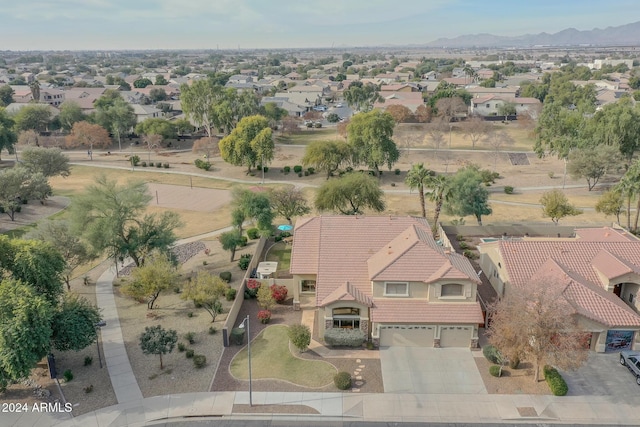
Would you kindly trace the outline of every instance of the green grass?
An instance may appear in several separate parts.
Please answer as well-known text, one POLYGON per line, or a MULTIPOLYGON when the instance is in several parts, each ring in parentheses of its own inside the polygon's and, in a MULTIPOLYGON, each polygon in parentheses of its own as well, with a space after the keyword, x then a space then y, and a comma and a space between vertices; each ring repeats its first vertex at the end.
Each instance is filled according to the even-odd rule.
MULTIPOLYGON (((266 327, 251 343, 252 379, 278 379, 288 381, 297 385, 314 388, 322 387, 332 383, 333 377, 337 372, 336 368, 329 363, 322 361, 313 361, 301 359, 293 355, 289 349, 289 340, 287 334, 287 327, 280 325, 266 327)), ((245 348, 233 358, 230 367, 231 374, 238 379, 248 379, 248 370, 247 349, 245 348)))
POLYGON ((300 132, 288 135, 280 135, 276 136, 276 142, 282 144, 301 145, 308 144, 311 142, 321 140, 332 140, 343 139, 338 134, 336 128, 328 129, 324 129, 309 129, 301 130, 300 132))
POLYGON ((273 261, 278 262, 278 271, 283 270, 287 272, 289 271, 291 259, 291 247, 287 247, 287 246, 284 242, 280 242, 275 244, 270 248, 265 261, 273 261))

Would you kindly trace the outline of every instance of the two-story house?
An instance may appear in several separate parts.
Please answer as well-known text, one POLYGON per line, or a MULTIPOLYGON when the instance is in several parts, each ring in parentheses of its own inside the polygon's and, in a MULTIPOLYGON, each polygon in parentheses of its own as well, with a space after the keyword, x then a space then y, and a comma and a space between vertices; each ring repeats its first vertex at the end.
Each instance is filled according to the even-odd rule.
POLYGON ((424 218, 391 216, 320 216, 298 220, 295 226, 290 271, 293 276, 294 307, 299 307, 301 298, 307 296, 313 300, 321 336, 327 328, 359 328, 381 346, 478 347, 478 326, 483 323, 482 311, 476 296, 480 281, 470 262, 464 257, 438 245, 432 236, 430 226, 424 218))
POLYGON ((640 290, 640 240, 624 230, 605 227, 576 229, 574 238, 529 238, 502 240, 479 245, 481 267, 499 296, 525 288, 538 277, 551 278, 550 285, 563 287, 562 295, 573 308, 582 328, 591 334, 590 348, 596 352, 618 351, 638 346, 638 332, 640 328, 639 304, 640 290))

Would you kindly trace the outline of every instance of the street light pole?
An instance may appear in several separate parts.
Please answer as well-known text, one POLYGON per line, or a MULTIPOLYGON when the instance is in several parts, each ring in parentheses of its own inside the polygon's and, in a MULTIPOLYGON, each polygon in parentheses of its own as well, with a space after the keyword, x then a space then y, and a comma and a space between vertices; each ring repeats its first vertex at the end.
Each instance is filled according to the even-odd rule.
POLYGON ((252 380, 251 357, 251 348, 250 325, 250 320, 248 314, 240 326, 242 328, 246 328, 247 336, 247 342, 248 364, 249 388, 249 403, 252 407, 252 380))

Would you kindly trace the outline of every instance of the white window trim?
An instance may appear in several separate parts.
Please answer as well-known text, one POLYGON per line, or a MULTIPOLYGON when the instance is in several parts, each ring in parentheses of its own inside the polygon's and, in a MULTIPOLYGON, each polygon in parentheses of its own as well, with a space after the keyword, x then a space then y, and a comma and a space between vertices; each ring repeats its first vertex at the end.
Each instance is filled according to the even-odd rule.
POLYGON ((471 296, 467 297, 467 287, 465 284, 457 283, 447 283, 445 284, 441 284, 439 289, 438 292, 439 293, 438 298, 442 300, 463 300, 467 299, 471 296), (461 295, 453 295, 443 296, 442 293, 442 287, 447 285, 459 285, 462 287, 462 291, 461 295))
POLYGON ((407 282, 385 282, 384 285, 384 291, 383 296, 388 297, 408 297, 409 295, 409 283, 407 282), (400 284, 404 284, 405 286, 406 292, 403 294, 388 294, 387 291, 387 285, 390 284, 395 284, 393 285, 400 284))

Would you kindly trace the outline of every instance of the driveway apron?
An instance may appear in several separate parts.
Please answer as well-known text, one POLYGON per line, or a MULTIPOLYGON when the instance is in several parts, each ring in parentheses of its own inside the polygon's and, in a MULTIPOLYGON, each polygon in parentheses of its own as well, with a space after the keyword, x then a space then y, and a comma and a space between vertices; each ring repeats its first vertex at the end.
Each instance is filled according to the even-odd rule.
POLYGON ((380 347, 380 357, 385 393, 453 394, 487 394, 487 392, 470 350, 457 348, 441 348, 403 347, 393 346, 395 347, 380 347))

